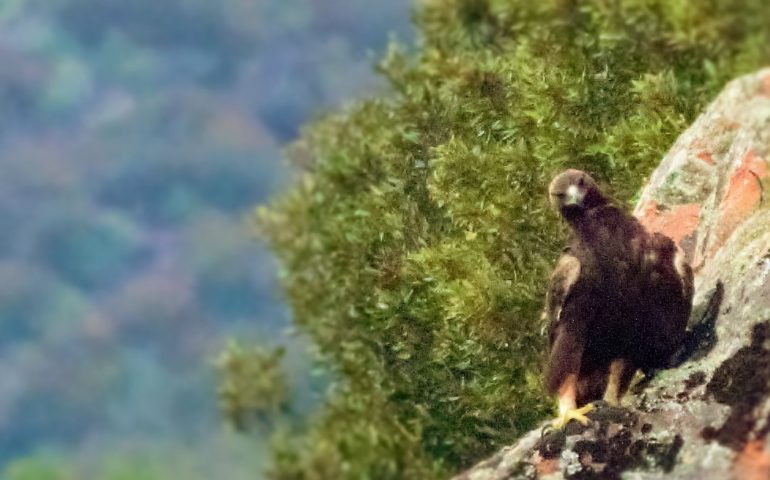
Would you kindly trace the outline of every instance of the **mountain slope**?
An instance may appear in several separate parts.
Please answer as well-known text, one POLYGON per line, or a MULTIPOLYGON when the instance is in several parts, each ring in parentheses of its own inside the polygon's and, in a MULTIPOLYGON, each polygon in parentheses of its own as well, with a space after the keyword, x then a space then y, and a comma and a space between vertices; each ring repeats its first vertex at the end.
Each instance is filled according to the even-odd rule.
POLYGON ((599 404, 587 428, 572 423, 564 432, 547 431, 544 424, 523 437, 520 441, 456 478, 466 480, 529 478, 627 478, 770 479, 770 228, 770 202, 767 197, 770 144, 770 69, 734 80, 672 147, 643 190, 635 213, 650 229, 662 231, 675 239, 690 259, 696 273, 696 290, 690 326, 691 335, 677 358, 678 367, 658 373, 651 381, 636 385, 621 409, 599 404))

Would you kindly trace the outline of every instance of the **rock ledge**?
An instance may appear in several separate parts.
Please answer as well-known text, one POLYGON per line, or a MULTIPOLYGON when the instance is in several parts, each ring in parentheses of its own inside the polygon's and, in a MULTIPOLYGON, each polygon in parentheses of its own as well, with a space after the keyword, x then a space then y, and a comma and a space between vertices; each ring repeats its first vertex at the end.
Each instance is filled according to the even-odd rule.
POLYGON ((770 480, 770 198, 770 156, 770 69, 734 80, 678 140, 650 178, 634 213, 649 229, 667 234, 679 244, 696 271, 694 307, 688 340, 675 360, 676 366, 634 386, 624 401, 624 408, 615 408, 601 403, 588 415, 592 422, 586 427, 574 423, 561 432, 548 429, 546 424, 461 475, 457 480, 673 478, 770 480))

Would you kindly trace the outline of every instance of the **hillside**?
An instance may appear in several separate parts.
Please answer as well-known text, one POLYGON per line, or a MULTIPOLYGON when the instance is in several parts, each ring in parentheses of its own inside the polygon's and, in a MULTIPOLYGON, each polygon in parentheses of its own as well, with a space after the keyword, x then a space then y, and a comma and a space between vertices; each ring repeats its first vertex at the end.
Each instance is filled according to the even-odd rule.
MULTIPOLYGON (((625 0, 621 1, 423 0, 415 15, 419 35, 414 52, 391 48, 379 67, 393 91, 349 106, 308 126, 288 153, 299 173, 290 185, 257 211, 257 226, 282 267, 281 281, 296 329, 306 335, 331 380, 324 402, 306 428, 282 432, 274 443, 270 476, 276 480, 446 478, 468 468, 531 430, 552 412, 552 400, 544 395, 541 378, 546 336, 540 317, 547 276, 565 243, 567 230, 548 206, 545 191, 553 175, 569 167, 588 171, 618 203, 631 206, 666 151, 731 79, 762 67, 770 58, 770 6, 764 1, 625 0)), ((279 378, 271 363, 268 376, 232 383, 231 398, 246 399, 255 390, 264 398, 282 390, 279 380, 271 392, 269 378, 279 378)), ((239 401, 255 418, 269 417, 273 404, 239 401)))
POLYGON ((456 478, 467 480, 587 478, 655 478, 764 480, 770 477, 770 228, 770 211, 766 197, 770 166, 770 69, 732 81, 692 126, 680 137, 647 182, 635 213, 651 230, 661 231, 674 238, 686 253, 696 272, 694 311, 690 320, 690 337, 677 357, 677 367, 657 373, 651 381, 635 385, 620 409, 600 405, 587 428, 573 423, 563 432, 548 431, 544 423, 515 444, 456 478))

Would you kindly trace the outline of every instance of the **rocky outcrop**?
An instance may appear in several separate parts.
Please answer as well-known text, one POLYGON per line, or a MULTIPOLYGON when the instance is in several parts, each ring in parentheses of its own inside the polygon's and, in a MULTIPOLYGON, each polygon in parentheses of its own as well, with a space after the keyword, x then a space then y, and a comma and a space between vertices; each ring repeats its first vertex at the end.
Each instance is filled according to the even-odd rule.
POLYGON ((598 404, 587 427, 572 423, 563 431, 552 431, 545 425, 457 478, 462 480, 631 478, 636 479, 673 478, 770 480, 770 198, 770 69, 734 80, 678 140, 651 177, 634 212, 648 228, 666 233, 678 243, 696 272, 696 290, 688 340, 677 355, 673 367, 635 385, 620 409, 598 404))

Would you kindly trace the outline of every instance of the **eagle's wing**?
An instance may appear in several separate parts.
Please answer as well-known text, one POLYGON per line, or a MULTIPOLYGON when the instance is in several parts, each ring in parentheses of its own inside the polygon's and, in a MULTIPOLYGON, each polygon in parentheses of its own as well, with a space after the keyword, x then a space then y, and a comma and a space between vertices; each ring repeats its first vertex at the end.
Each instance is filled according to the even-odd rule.
POLYGON ((569 296, 580 275, 581 265, 577 257, 572 254, 569 248, 563 251, 554 270, 551 275, 546 296, 545 306, 543 316, 548 325, 549 345, 553 347, 554 337, 565 301, 569 296))
POLYGON ((568 249, 563 252, 551 277, 546 295, 546 303, 543 315, 548 325, 550 350, 546 380, 546 387, 551 394, 556 393, 568 375, 578 373, 585 342, 585 327, 590 315, 591 304, 580 285, 581 269, 581 261, 568 249))
POLYGON ((644 257, 654 259, 649 277, 645 284, 649 298, 655 298, 647 305, 643 328, 646 333, 644 349, 643 366, 656 368, 668 365, 670 356, 680 345, 684 338, 692 307, 693 285, 693 273, 682 252, 670 238, 660 233, 655 233, 650 236, 648 252, 644 257))

